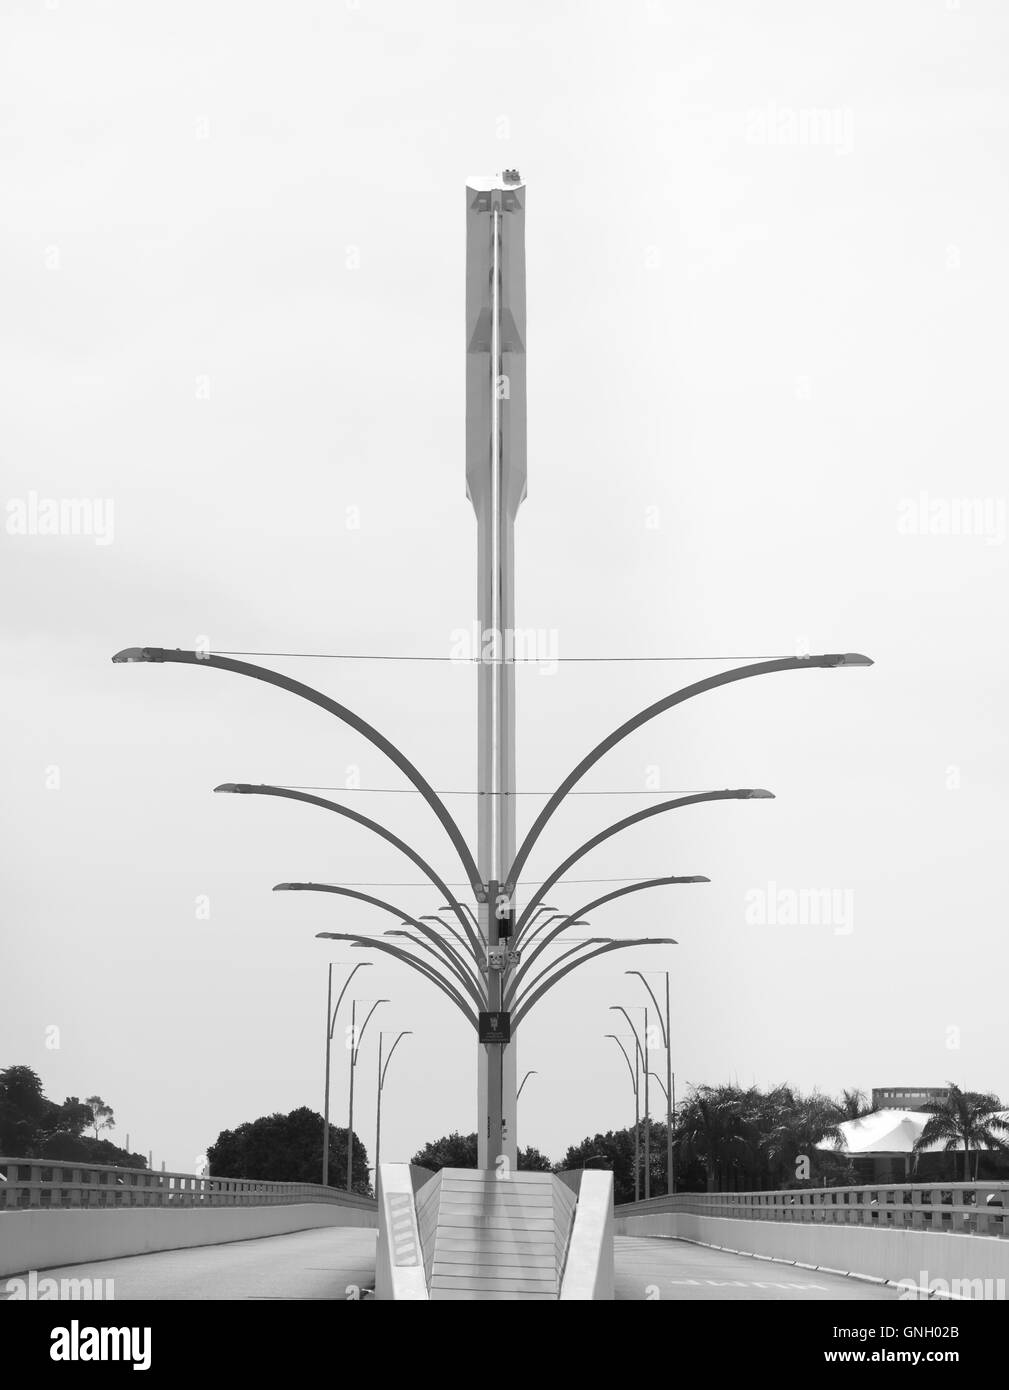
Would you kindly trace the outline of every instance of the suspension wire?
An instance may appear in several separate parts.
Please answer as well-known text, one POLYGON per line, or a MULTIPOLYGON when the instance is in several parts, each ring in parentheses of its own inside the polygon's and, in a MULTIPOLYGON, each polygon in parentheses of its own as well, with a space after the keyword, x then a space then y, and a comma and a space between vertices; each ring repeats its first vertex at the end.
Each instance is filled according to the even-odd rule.
MULTIPOLYGON (((336 785, 271 783, 284 789, 317 791, 322 790, 349 793, 412 795, 420 794, 416 788, 366 787, 349 787, 336 785)), ((680 789, 648 789, 571 791, 566 796, 667 796, 701 794, 712 789, 708 788, 680 789)), ((501 793, 473 790, 436 790, 438 796, 490 796, 494 795, 529 796, 553 796, 552 790, 521 790, 505 793, 501 793)))
POLYGON ((644 655, 559 657, 543 656, 521 657, 456 657, 443 655, 374 653, 347 653, 239 650, 216 649, 208 654, 223 656, 250 656, 286 659, 319 659, 353 661, 416 662, 445 663, 455 665, 473 664, 480 665, 508 664, 521 665, 608 663, 645 663, 759 661, 782 659, 781 654, 761 655, 644 655))
MULTIPOLYGON (((432 886, 430 880, 420 880, 418 881, 341 881, 339 887, 424 887, 428 888, 432 886)), ((551 886, 561 886, 569 884, 587 884, 643 882, 655 877, 655 875, 643 875, 638 876, 611 878, 560 879, 551 886)), ((456 882, 448 881, 444 886, 456 888, 473 888, 469 882, 456 882)), ((527 886, 539 886, 547 880, 531 880, 521 879, 522 883, 527 886)))

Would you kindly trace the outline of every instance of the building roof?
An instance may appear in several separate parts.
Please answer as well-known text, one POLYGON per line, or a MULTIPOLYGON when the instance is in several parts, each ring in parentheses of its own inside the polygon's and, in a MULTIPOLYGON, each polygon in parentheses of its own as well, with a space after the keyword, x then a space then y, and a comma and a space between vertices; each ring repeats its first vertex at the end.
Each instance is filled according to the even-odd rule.
MULTIPOLYGON (((888 1109, 873 1112, 859 1119, 841 1122, 838 1127, 843 1137, 842 1142, 826 1141, 816 1146, 853 1157, 876 1155, 898 1155, 911 1154, 915 1143, 931 1116, 928 1112, 888 1109)), ((945 1152, 945 1140, 928 1146, 919 1152, 936 1153, 945 1152)), ((1009 1111, 1002 1111, 997 1113, 1001 1119, 1009 1119, 1009 1111)))

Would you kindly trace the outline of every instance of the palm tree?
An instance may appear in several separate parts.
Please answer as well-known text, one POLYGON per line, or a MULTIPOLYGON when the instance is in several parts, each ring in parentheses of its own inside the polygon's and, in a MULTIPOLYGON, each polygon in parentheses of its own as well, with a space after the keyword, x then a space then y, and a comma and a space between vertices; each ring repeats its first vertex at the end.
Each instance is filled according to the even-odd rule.
POLYGON ((840 1099, 835 1105, 842 1121, 858 1120, 871 1113, 871 1107, 865 1093, 859 1089, 844 1089, 840 1099))
POLYGON ((922 1109, 931 1116, 913 1147, 915 1158, 927 1147, 942 1141, 944 1151, 953 1153, 962 1146, 964 1154, 964 1181, 971 1181, 971 1150, 978 1154, 975 1163, 975 1181, 981 1150, 1006 1150, 1009 1146, 998 1135, 1009 1133, 1009 1123, 999 1115, 1001 1103, 996 1095, 962 1090, 951 1082, 945 1101, 928 1103, 922 1109))

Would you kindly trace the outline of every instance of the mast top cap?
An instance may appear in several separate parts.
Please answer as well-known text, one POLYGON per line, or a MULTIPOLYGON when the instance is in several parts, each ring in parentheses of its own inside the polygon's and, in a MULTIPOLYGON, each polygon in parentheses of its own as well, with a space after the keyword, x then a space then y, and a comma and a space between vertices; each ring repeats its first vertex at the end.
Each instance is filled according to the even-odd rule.
POLYGON ((500 189, 515 189, 524 185, 524 181, 518 169, 506 169, 501 174, 472 176, 467 179, 467 187, 476 193, 489 192, 500 189))

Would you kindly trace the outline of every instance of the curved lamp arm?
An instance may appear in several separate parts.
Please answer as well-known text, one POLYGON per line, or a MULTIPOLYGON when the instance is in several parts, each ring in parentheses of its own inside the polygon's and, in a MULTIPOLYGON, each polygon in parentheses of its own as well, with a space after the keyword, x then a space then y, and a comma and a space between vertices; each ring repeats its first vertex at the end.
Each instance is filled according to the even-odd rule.
POLYGON ((663 1040, 663 1047, 668 1050, 669 1042, 666 1032, 666 1028, 662 1010, 650 984, 642 972, 634 970, 625 972, 625 974, 634 975, 641 979, 655 1007, 663 1040))
POLYGON ((401 922, 405 922, 417 928, 421 933, 434 939, 447 958, 456 954, 449 943, 443 941, 434 933, 415 918, 385 901, 349 888, 338 885, 293 882, 274 885, 273 891, 303 891, 326 892, 369 903, 397 917, 401 922))
POLYGON ((376 1009, 382 1004, 390 1001, 387 999, 382 999, 373 1001, 372 1006, 365 1018, 364 1022, 357 1031, 356 1037, 352 1039, 352 1050, 351 1065, 356 1066, 358 1053, 360 1048, 367 1025, 376 1009))
POLYGON ((633 1066, 621 1039, 618 1035, 610 1034, 605 1036, 612 1039, 617 1043, 628 1067, 634 1096, 637 1101, 639 1090, 639 1083, 633 1066))
POLYGON ((598 947, 586 955, 568 964, 542 984, 523 1000, 512 1021, 512 1027, 516 1027, 542 997, 548 991, 564 977, 572 971, 598 956, 617 950, 626 949, 645 945, 678 944, 673 938, 641 938, 627 941, 611 942, 598 947))
POLYGON ((374 949, 390 955, 416 971, 434 984, 453 1001, 474 1028, 478 1027, 478 1021, 473 1011, 454 987, 425 963, 412 957, 405 951, 382 940, 351 933, 320 932, 316 934, 318 939, 333 939, 350 941, 356 946, 368 949, 374 949))
POLYGON ((391 844, 413 862, 440 892, 450 899, 450 904, 469 937, 473 950, 477 951, 477 939, 473 934, 467 917, 462 912, 458 903, 453 903, 452 896, 444 882, 425 860, 409 845, 381 824, 348 807, 309 793, 267 784, 224 783, 214 788, 215 793, 235 793, 278 797, 317 806, 343 816, 369 830, 391 844))
MULTIPOLYGON (((564 918, 560 925, 548 934, 527 957, 509 983, 506 992, 506 1005, 510 1007, 520 983, 543 950, 547 948, 556 937, 570 927, 591 925, 587 920, 579 919, 574 921, 564 918)), ((562 959, 585 942, 578 943, 556 960, 562 959)), ((596 941, 610 938, 592 938, 596 941)), ((547 922, 555 919, 551 918, 547 922)))
POLYGON ((329 1034, 330 1041, 333 1039, 336 1021, 341 1003, 357 969, 372 964, 369 962, 359 962, 354 964, 346 981, 337 999, 336 1005, 332 1012, 329 1034))
POLYGON ((458 981, 465 989, 479 1009, 484 1008, 484 999, 482 991, 476 981, 466 973, 454 958, 445 956, 440 949, 444 945, 433 931, 422 929, 426 937, 430 931, 430 936, 437 944, 432 946, 428 941, 420 940, 411 932, 405 930, 389 929, 382 935, 402 938, 411 942, 420 949, 429 953, 442 966, 448 965, 458 981))
POLYGON ((523 928, 538 904, 558 880, 582 857, 607 839, 636 824, 658 815, 678 808, 709 801, 751 799, 774 799, 772 793, 763 789, 737 789, 713 791, 693 794, 660 803, 637 812, 611 825, 585 842, 554 869, 530 900, 516 924, 516 935, 520 937, 523 928))
POLYGON ((630 1027, 636 1043, 638 1060, 643 1070, 645 1067, 645 1053, 638 1035, 637 1028, 624 1006, 618 1005, 609 1006, 612 1011, 617 1011, 621 1012, 630 1027))
POLYGON ((555 912, 549 916, 545 916, 535 927, 530 930, 531 924, 527 927, 520 944, 525 948, 529 948, 542 931, 556 921, 560 921, 566 919, 566 914, 555 912))
MULTIPOLYGON (((475 928, 479 931, 480 924, 478 916, 468 904, 460 902, 459 906, 463 908, 469 915, 475 928)), ((451 903, 439 907, 439 911, 454 910, 451 903)))
POLYGON ((393 1055, 399 1043, 403 1037, 413 1034, 413 1030, 403 1030, 398 1035, 388 1053, 379 1080, 379 1090, 384 1089, 385 1079, 386 1074, 393 1055))
POLYGON ((621 741, 648 721, 689 699, 713 689, 748 678, 781 671, 848 666, 868 666, 873 664, 869 657, 856 653, 786 658, 751 664, 714 675, 671 694, 643 710, 620 726, 593 748, 552 793, 521 845, 510 868, 504 890, 511 898, 529 853, 545 826, 569 791, 594 764, 621 741))
POLYGON ((287 691, 325 710, 355 730, 381 751, 407 778, 435 813, 459 854, 466 876, 478 900, 484 896, 484 890, 476 863, 463 835, 444 803, 419 771, 400 750, 378 731, 349 709, 311 687, 266 668, 207 653, 149 647, 136 647, 122 650, 112 657, 113 663, 177 663, 228 671, 262 681, 287 691))
POLYGON ((514 1001, 518 987, 533 962, 541 950, 552 940, 576 920, 605 903, 633 893, 660 886, 711 882, 704 876, 668 876, 624 886, 605 894, 582 907, 567 917, 547 934, 518 970, 509 988, 509 1000, 514 1001))
MULTIPOLYGON (((467 941, 452 924, 436 914, 422 914, 418 920, 423 921, 434 921, 444 928, 462 948, 463 952, 467 955, 472 955, 478 967, 482 967, 485 963, 483 947, 478 938, 472 937, 467 941)), ((445 910, 451 910, 448 906, 445 910)))

